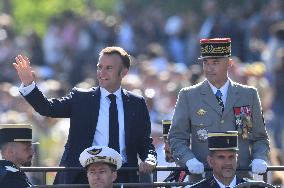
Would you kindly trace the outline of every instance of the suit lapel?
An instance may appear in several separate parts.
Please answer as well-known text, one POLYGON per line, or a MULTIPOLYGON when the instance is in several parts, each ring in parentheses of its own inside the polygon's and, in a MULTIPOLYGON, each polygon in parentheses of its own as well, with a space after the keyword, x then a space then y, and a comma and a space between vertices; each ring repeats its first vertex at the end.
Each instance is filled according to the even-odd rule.
POLYGON ((222 111, 221 106, 220 108, 217 100, 216 97, 212 91, 212 89, 211 89, 209 84, 207 80, 206 80, 202 83, 201 88, 201 90, 202 100, 206 103, 214 110, 219 114, 222 115, 222 111))
POLYGON ((234 105, 239 99, 238 88, 236 84, 234 82, 230 80, 230 84, 228 90, 226 102, 223 114, 223 117, 227 115, 230 112, 234 105))
POLYGON ((129 95, 126 90, 122 89, 122 93, 121 91, 123 104, 124 112, 124 123, 125 135, 126 149, 128 143, 127 143, 129 139, 128 140, 130 133, 130 127, 131 121, 130 123, 131 111, 130 99, 129 95))
POLYGON ((98 120, 100 105, 100 97, 101 95, 99 87, 97 87, 93 89, 91 103, 92 103, 91 107, 93 108, 90 109, 92 113, 91 118, 91 125, 93 125, 92 128, 92 135, 96 134, 95 133, 96 128, 98 120))

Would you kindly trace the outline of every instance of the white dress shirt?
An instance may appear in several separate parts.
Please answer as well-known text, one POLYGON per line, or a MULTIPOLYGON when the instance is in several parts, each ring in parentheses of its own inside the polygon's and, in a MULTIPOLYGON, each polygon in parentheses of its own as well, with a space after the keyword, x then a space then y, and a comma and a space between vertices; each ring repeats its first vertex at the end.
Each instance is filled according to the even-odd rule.
MULTIPOLYGON (((95 145, 108 146, 109 140, 109 114, 110 100, 107 96, 112 93, 110 93, 105 89, 101 87, 100 88, 101 95, 100 100, 100 106, 98 120, 94 137, 93 144, 91 145, 95 145)), ((126 159, 125 137, 124 120, 124 111, 122 97, 122 93, 121 95, 122 89, 120 88, 115 92, 113 94, 116 95, 116 101, 118 113, 119 133, 119 137, 120 155, 121 153, 123 159, 123 163, 127 162, 126 159)))
POLYGON ((29 86, 24 86, 24 84, 22 83, 19 88, 19 92, 24 96, 28 95, 35 87, 35 83, 33 80, 32 84, 28 85, 29 86))
POLYGON ((229 186, 226 186, 223 184, 213 175, 214 178, 220 187, 220 188, 231 187, 229 188, 234 188, 236 185, 236 175, 234 178, 231 182, 229 186))

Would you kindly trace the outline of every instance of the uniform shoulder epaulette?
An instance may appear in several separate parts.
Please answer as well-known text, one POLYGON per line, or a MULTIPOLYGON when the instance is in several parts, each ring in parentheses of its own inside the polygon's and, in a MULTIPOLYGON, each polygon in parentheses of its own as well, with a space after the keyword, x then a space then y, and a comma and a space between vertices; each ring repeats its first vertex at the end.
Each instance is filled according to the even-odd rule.
POLYGON ((204 179, 200 180, 200 181, 193 184, 192 186, 197 186, 205 182, 205 181, 209 181, 207 179, 204 179))
POLYGON ((17 172, 20 170, 12 166, 5 166, 6 171, 9 171, 15 173, 13 172, 17 172))

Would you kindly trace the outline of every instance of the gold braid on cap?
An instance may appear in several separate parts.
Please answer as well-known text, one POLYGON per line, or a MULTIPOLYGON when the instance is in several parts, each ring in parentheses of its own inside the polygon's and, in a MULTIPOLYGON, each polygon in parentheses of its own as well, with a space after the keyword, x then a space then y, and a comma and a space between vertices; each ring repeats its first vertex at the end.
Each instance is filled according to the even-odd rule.
POLYGON ((91 157, 86 160, 85 165, 86 166, 90 164, 99 162, 103 163, 107 163, 113 165, 115 165, 117 168, 117 161, 114 159, 110 157, 102 156, 93 156, 95 157, 91 157))
POLYGON ((230 46, 226 46, 214 47, 212 45, 208 45, 204 47, 201 47, 201 53, 207 53, 216 54, 225 53, 229 53, 230 51, 230 46))

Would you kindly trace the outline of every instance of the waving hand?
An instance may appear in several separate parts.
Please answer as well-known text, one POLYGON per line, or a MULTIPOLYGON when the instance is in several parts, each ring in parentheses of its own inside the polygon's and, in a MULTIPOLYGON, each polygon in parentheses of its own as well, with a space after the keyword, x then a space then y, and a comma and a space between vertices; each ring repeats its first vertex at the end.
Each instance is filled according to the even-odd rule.
POLYGON ((13 63, 14 68, 16 69, 19 77, 22 83, 26 86, 30 85, 34 80, 35 82, 35 76, 34 72, 30 66, 30 62, 28 58, 26 56, 22 55, 18 55, 15 59, 16 61, 17 62, 13 63))

